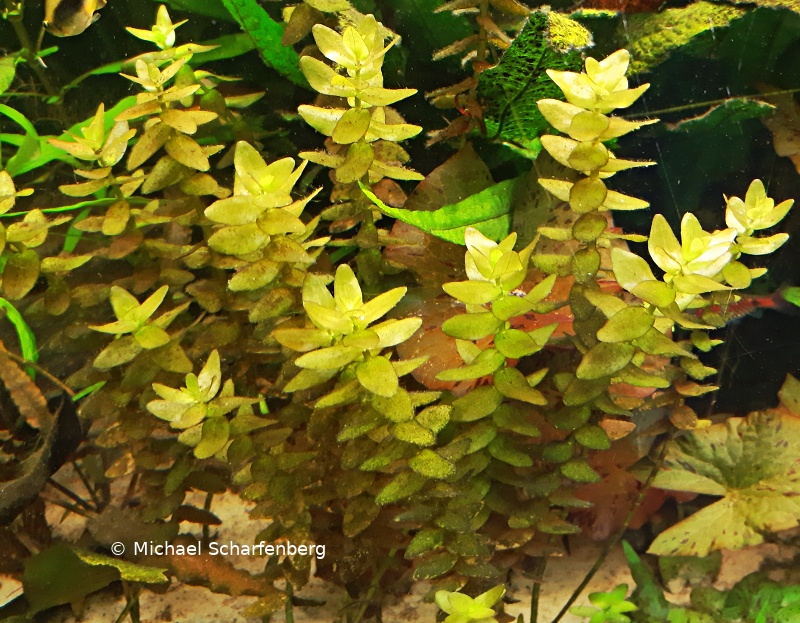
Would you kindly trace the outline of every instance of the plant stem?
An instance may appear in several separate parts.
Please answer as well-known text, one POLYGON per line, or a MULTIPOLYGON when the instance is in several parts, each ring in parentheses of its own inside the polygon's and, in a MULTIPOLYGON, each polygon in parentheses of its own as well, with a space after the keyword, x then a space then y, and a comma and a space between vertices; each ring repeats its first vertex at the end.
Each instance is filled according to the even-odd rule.
MULTIPOLYGON (((57 96, 59 92, 50 81, 43 68, 37 60, 34 46, 26 30, 22 21, 22 15, 16 16, 9 16, 8 20, 14 29, 20 43, 24 49, 22 54, 31 69, 35 73, 50 96, 57 96)), ((15 9, 13 0, 5 0, 5 6, 10 12, 15 9)))
POLYGON ((0 353, 6 356, 16 362, 32 368, 44 376, 59 387, 72 398, 75 396, 75 392, 61 381, 36 363, 28 360, 7 350, 4 348, 0 347, 0 353))
POLYGON ((287 597, 287 600, 285 606, 285 619, 286 623, 294 623, 293 614, 293 605, 292 601, 293 595, 293 586, 291 582, 287 580, 286 588, 285 592, 287 597))
POLYGON ((553 620, 552 623, 557 623, 563 616, 577 599, 603 564, 612 550, 621 539, 635 512, 641 504, 646 493, 664 461, 669 443, 672 439, 674 433, 674 429, 670 431, 669 437, 662 447, 659 457, 649 475, 636 501, 627 516, 623 524, 616 534, 606 544, 598 559, 592 568, 572 594, 561 610, 553 620))
POLYGON ((392 549, 384 559, 378 571, 372 581, 362 604, 355 619, 354 623, 360 623, 374 594, 378 588, 383 575, 388 569, 394 559, 396 549, 392 549))
POLYGON ((538 607, 539 603, 540 589, 547 563, 548 559, 548 555, 546 554, 541 556, 533 573, 533 582, 531 590, 531 602, 529 623, 537 623, 538 619, 538 607))
POLYGON ((47 483, 74 501, 84 508, 91 511, 95 510, 89 503, 73 492, 53 479, 54 478, 48 478, 47 483))

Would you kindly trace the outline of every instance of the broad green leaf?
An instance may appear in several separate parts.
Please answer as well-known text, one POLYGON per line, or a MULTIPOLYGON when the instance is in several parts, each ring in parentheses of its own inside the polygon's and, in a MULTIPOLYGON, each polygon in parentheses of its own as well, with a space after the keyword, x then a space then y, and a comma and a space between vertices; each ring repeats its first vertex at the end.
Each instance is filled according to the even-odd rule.
POLYGON ((15 76, 15 68, 17 57, 10 55, 7 55, 0 57, 0 95, 2 95, 9 87, 13 81, 15 76))
POLYGON ((380 505, 384 505, 392 503, 410 496, 418 491, 429 479, 419 474, 409 471, 399 473, 386 487, 384 487, 375 499, 376 503, 380 505))
POLYGON ((24 251, 13 254, 6 260, 2 275, 2 286, 6 298, 12 300, 20 300, 33 288, 39 276, 40 268, 40 261, 38 253, 30 248, 24 251))
POLYGON ((444 530, 436 528, 424 528, 417 533, 405 550, 404 555, 406 559, 416 558, 430 551, 441 547, 444 543, 444 530))
POLYGON ((675 124, 671 124, 666 127, 669 132, 690 132, 705 131, 714 132, 728 124, 735 125, 750 119, 768 117, 773 113, 775 107, 769 103, 749 98, 731 98, 716 106, 699 116, 683 120, 675 124))
POLYGON ((531 457, 515 448, 512 439, 504 434, 498 434, 488 445, 487 449, 492 456, 501 461, 517 467, 530 467, 533 463, 531 457))
POLYGON ((465 304, 482 305, 494 301, 502 295, 502 290, 492 282, 480 281, 467 281, 465 282, 456 282, 446 283, 442 286, 445 292, 454 298, 465 304))
POLYGON ((145 566, 76 548, 72 551, 84 562, 93 566, 107 566, 116 568, 119 572, 121 579, 126 581, 146 583, 159 583, 168 582, 168 578, 164 575, 166 570, 153 567, 145 566))
POLYGON ((371 392, 379 396, 388 397, 394 396, 398 389, 398 377, 392 365, 386 357, 379 356, 370 358, 356 366, 356 375, 362 386, 371 392))
POLYGON ((413 420, 411 421, 403 422, 396 424, 391 427, 391 431, 397 439, 409 443, 420 446, 430 446, 434 444, 436 440, 434 433, 429 429, 422 426, 417 422, 413 420))
POLYGON ((414 411, 410 396, 404 389, 400 388, 393 396, 387 398, 377 394, 372 400, 372 405, 379 413, 392 422, 398 423, 408 421, 414 419, 414 411))
POLYGON ((507 397, 536 405, 546 405, 547 401, 543 395, 537 390, 531 387, 521 372, 515 368, 508 367, 499 371, 494 374, 494 384, 497 391, 507 397))
POLYGON ((452 421, 470 422, 483 418, 493 413, 498 406, 503 402, 503 396, 491 385, 487 385, 473 390, 467 394, 455 400, 452 404, 453 410, 451 416, 452 421))
POLYGON ((581 445, 587 448, 595 450, 606 450, 610 448, 610 442, 608 436, 603 428, 597 425, 586 425, 575 431, 575 440, 581 445))
POLYGON ((584 459, 580 458, 576 458, 560 465, 561 473, 568 478, 577 482, 592 483, 602 481, 601 477, 592 469, 584 459))
POLYGON ((437 453, 428 449, 424 449, 409 461, 409 467, 416 472, 428 478, 437 479, 443 479, 452 476, 456 471, 455 465, 437 453))
POLYGON ((630 342, 642 337, 652 328, 655 316, 642 307, 627 307, 613 315, 597 333, 597 339, 603 342, 630 342))
POLYGON ((607 376, 611 376, 624 368, 631 360, 635 351, 635 346, 624 343, 605 343, 601 342, 588 351, 584 356, 576 372, 576 376, 580 379, 589 380, 599 379, 607 376))
POLYGON ((194 454, 196 458, 201 459, 209 458, 218 452, 223 449, 229 438, 230 425, 227 419, 223 417, 213 417, 205 420, 202 426, 202 435, 199 443, 194 449, 194 454))
MULTIPOLYGON (((22 355, 26 360, 35 362, 38 361, 38 353, 35 336, 19 311, 11 303, 0 297, 0 309, 5 310, 8 319, 14 327, 20 343, 20 348, 22 355)), ((33 369, 26 370, 33 380, 35 374, 33 369)))
POLYGON ((491 312, 482 312, 473 314, 460 314, 447 319, 442 325, 442 329, 445 334, 463 340, 478 340, 493 334, 497 332, 504 323, 491 312))
POLYGON ((416 565, 413 577, 416 580, 422 580, 431 579, 443 575, 452 569, 460 557, 456 554, 448 552, 442 552, 430 556, 421 561, 416 565))
POLYGON ((690 52, 696 39, 701 40, 699 36, 709 31, 718 33, 736 19, 746 14, 744 9, 702 1, 678 8, 669 8, 654 15, 646 14, 631 15, 626 21, 625 28, 627 42, 626 47, 632 56, 628 74, 630 75, 649 70, 670 56, 672 51, 678 49, 685 54, 690 52))
POLYGON ((26 561, 23 579, 24 593, 32 614, 59 605, 81 601, 84 597, 121 579, 119 570, 115 567, 103 565, 99 566, 84 562, 67 544, 58 544, 41 551, 26 561))
POLYGON ((488 136, 492 139, 511 142, 529 148, 539 147, 533 141, 546 130, 549 125, 537 107, 537 101, 548 98, 563 100, 562 90, 544 73, 548 69, 580 72, 582 65, 580 49, 591 43, 591 35, 584 27, 560 15, 551 19, 550 14, 534 12, 530 14, 524 28, 503 55, 499 63, 481 73, 477 92, 484 109, 484 118, 488 136))
POLYGON ((361 355, 362 351, 358 348, 342 346, 332 346, 307 353, 299 358, 295 362, 299 367, 321 370, 339 369, 351 362, 361 355))
POLYGON ((371 327, 372 331, 379 336, 379 343, 378 347, 383 348, 391 347, 406 341, 419 329, 422 323, 422 319, 412 317, 399 320, 389 320, 371 327))
POLYGON ((476 379, 494 372, 505 363, 505 356, 495 349, 491 348, 484 351, 468 365, 460 368, 450 369, 437 374, 436 379, 442 381, 456 381, 476 379))
POLYGON ((283 33, 283 27, 271 19, 265 10, 254 0, 222 0, 224 5, 253 42, 265 64, 272 68, 298 86, 308 88, 308 83, 299 68, 298 56, 292 47, 283 47, 281 40, 283 33))
POLYGON ((465 245, 464 234, 467 227, 473 227, 492 240, 499 242, 507 237, 510 227, 516 179, 510 179, 494 185, 455 204, 445 206, 433 211, 414 211, 391 207, 382 202, 369 188, 361 184, 361 188, 365 195, 386 214, 417 227, 442 239, 465 245))
POLYGON ((800 489, 795 471, 797 458, 800 454, 800 418, 775 411, 752 412, 747 418, 730 418, 724 423, 693 431, 688 435, 670 444, 664 464, 653 484, 660 488, 720 496, 724 499, 702 509, 659 535, 650 547, 649 553, 665 556, 706 556, 712 551, 724 548, 734 550, 761 543, 764 533, 790 529, 800 523, 800 489))

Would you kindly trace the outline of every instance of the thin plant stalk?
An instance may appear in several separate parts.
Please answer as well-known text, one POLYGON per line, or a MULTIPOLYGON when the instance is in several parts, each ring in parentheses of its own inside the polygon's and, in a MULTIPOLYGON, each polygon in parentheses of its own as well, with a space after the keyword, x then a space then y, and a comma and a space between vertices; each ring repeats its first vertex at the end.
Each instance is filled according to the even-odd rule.
POLYGON ((639 494, 638 498, 629 512, 623 524, 617 532, 606 544, 594 565, 560 611, 553 620, 552 623, 557 623, 564 615, 580 595, 601 567, 612 550, 618 543, 621 539, 629 524, 635 512, 641 504, 646 493, 664 461, 669 443, 672 439, 674 430, 670 432, 669 437, 662 447, 660 454, 643 487, 639 494))

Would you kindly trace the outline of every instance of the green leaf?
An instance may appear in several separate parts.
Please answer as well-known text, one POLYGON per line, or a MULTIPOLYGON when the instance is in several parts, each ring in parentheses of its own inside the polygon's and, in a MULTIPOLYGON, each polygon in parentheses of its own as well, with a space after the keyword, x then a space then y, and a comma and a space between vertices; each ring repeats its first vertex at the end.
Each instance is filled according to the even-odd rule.
POLYGON ((499 429, 506 429, 530 437, 537 437, 541 435, 541 431, 516 409, 510 405, 502 405, 496 409, 492 415, 493 421, 499 429))
POLYGON ((436 379, 442 381, 456 381, 476 379, 493 373, 505 363, 505 356, 492 347, 484 351, 473 360, 470 365, 459 368, 446 370, 436 375, 436 379))
POLYGON ((362 350, 358 348, 342 346, 337 346, 339 345, 321 349, 307 353, 296 360, 296 365, 305 368, 320 370, 340 369, 354 360, 361 355, 362 350))
POLYGON ((457 282, 445 283, 442 287, 445 292, 454 298, 465 304, 482 305, 494 301, 502 295, 502 290, 492 282, 480 281, 467 281, 465 282, 457 282))
POLYGON ((17 57, 10 55, 7 55, 0 57, 0 95, 2 95, 9 87, 13 81, 15 76, 15 68, 17 57))
POLYGON ((409 460, 409 467, 416 472, 428 478, 437 479, 443 479, 452 476, 456 471, 455 465, 437 453, 431 450, 425 449, 409 460))
POLYGON ((388 397, 394 396, 398 389, 398 378, 393 367, 387 358, 379 356, 370 358, 366 361, 356 366, 356 375, 361 385, 371 392, 379 396, 388 397))
POLYGON ((703 508, 685 520, 661 533, 651 545, 649 552, 661 556, 705 556, 718 549, 735 550, 762 542, 764 533, 790 529, 800 523, 800 487, 796 473, 796 462, 800 452, 800 419, 773 411, 752 412, 747 418, 730 418, 723 424, 713 424, 670 443, 664 465, 654 481, 654 487, 725 497, 721 500, 703 508))
POLYGON ((546 405, 547 401, 543 395, 537 390, 531 387, 521 372, 515 368, 508 367, 498 371, 494 375, 494 385, 498 392, 507 397, 536 405, 546 405))
POLYGON ((405 471, 399 474, 385 487, 381 491, 375 498, 376 503, 380 505, 384 505, 392 503, 405 498, 419 491, 425 483, 429 481, 427 478, 414 472, 405 471))
POLYGON ((407 559, 415 558, 440 547, 444 544, 444 531, 440 529, 425 528, 419 531, 414 537, 404 552, 404 557, 407 559))
POLYGON ((417 564, 413 576, 415 580, 420 580, 431 579, 443 575, 452 569, 460 557, 456 554, 448 552, 442 552, 429 557, 417 564))
POLYGON ((534 140, 550 126, 537 108, 537 101, 545 98, 564 99, 562 91, 545 73, 547 69, 581 72, 582 64, 580 49, 591 43, 591 36, 588 31, 577 23, 562 16, 551 18, 548 12, 535 12, 530 14, 524 28, 505 52, 497 65, 482 72, 479 78, 477 93, 482 103, 487 133, 490 138, 518 144, 530 149, 539 147, 534 140), (556 33, 573 37, 572 46, 564 46, 563 38, 553 37, 556 33))
POLYGON ((643 336, 650 330, 654 323, 654 316, 642 307, 627 307, 613 315, 597 333, 597 339, 603 342, 630 342, 643 336))
POLYGON ((482 312, 473 314, 460 314, 447 319, 442 325, 442 331, 449 336, 464 340, 478 340, 496 333, 504 323, 490 312, 482 312))
POLYGON ((372 405, 375 410, 392 422, 398 423, 408 421, 414 419, 414 411, 410 396, 404 389, 400 388, 393 396, 387 398, 377 394, 372 400, 372 405))
POLYGON ((86 596, 109 585, 113 582, 121 579, 119 570, 114 567, 93 565, 83 561, 70 547, 64 544, 57 544, 34 555, 26 561, 23 583, 25 597, 30 607, 30 613, 34 614, 55 606, 80 601, 86 596))
POLYGON ((511 217, 516 179, 509 179, 494 185, 455 204, 445 206, 433 211, 414 211, 391 207, 382 202, 370 189, 359 182, 363 193, 387 215, 417 227, 435 236, 465 246, 464 234, 467 227, 474 227, 491 240, 499 242, 508 236, 511 223, 511 217))
POLYGON ((601 343, 595 346, 585 354, 576 372, 578 379, 593 380, 610 376, 626 367, 634 355, 635 349, 633 345, 622 343, 601 343))
POLYGON ((106 370, 128 362, 135 358, 143 349, 132 336, 126 335, 111 342, 95 359, 93 365, 100 370, 106 370))
POLYGON ((491 385, 487 385, 473 390, 464 396, 457 399, 452 403, 453 410, 451 416, 452 421, 469 422, 474 421, 485 417, 493 413, 498 406, 503 402, 503 396, 491 385))
POLYGON ((591 483, 598 482, 602 480, 598 474, 589 466, 583 458, 575 458, 560 465, 560 469, 563 475, 577 482, 591 483))
POLYGON ((732 98, 719 105, 712 108, 703 114, 699 116, 681 121, 675 124, 665 124, 666 129, 670 132, 723 131, 726 126, 735 126, 749 119, 768 117, 773 113, 775 107, 768 103, 749 98, 732 98))
POLYGON ((610 448, 610 441, 604 429, 597 425, 586 425, 575 431, 575 440, 581 445, 587 448, 595 450, 606 450, 610 448))
POLYGON ((204 420, 202 427, 202 434, 200 442, 194 449, 194 454, 196 458, 201 459, 209 458, 224 448, 229 439, 230 425, 227 419, 223 417, 214 417, 204 420))
MULTIPOLYGON (((34 362, 38 361, 38 354, 35 337, 32 331, 18 310, 11 303, 0 297, 0 308, 5 310, 8 319, 15 328, 20 344, 22 356, 28 361, 34 362)), ((35 374, 34 370, 31 368, 26 371, 33 380, 35 374)))
POLYGON ((170 581, 165 575, 166 569, 161 569, 141 565, 76 548, 72 551, 84 562, 93 566, 106 566, 116 568, 119 572, 121 579, 126 581, 146 583, 161 583, 170 581))
POLYGON ((498 434, 488 445, 487 449, 492 456, 501 461, 517 467, 530 467, 533 463, 531 457, 515 448, 512 439, 504 434, 498 434))
POLYGON ((222 0, 223 4, 240 25, 245 33, 250 37, 264 62, 267 66, 271 67, 298 86, 309 88, 308 83, 299 68, 299 58, 292 47, 283 47, 281 41, 283 34, 283 27, 271 19, 267 12, 254 0, 222 0))
POLYGON ((683 54, 690 53, 696 38, 709 31, 715 32, 716 37, 721 36, 720 31, 734 20, 744 15, 747 10, 733 7, 702 1, 679 8, 669 8, 656 14, 641 14, 631 15, 626 21, 625 29, 627 40, 626 46, 632 57, 628 72, 628 76, 649 70, 670 56, 674 50, 680 49, 683 54))

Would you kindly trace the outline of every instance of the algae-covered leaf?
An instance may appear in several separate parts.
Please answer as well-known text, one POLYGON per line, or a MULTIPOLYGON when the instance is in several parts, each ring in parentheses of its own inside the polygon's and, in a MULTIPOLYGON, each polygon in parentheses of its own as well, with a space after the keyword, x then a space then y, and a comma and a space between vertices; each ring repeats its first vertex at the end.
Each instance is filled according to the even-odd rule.
POLYGON ((576 372, 577 378, 587 380, 599 379, 603 377, 610 376, 626 367, 633 357, 635 350, 634 345, 623 343, 612 343, 600 342, 585 354, 576 372))
POLYGON ((42 551, 28 559, 25 564, 25 573, 23 579, 24 594, 32 614, 45 610, 54 606, 80 601, 86 596, 120 579, 120 572, 114 567, 93 565, 83 561, 70 547, 64 544, 58 544, 42 551))
POLYGON ((308 83, 299 68, 299 59, 293 48, 282 46, 283 27, 274 21, 262 7, 254 0, 222 0, 224 5, 254 43, 264 63, 300 87, 308 88, 308 83))
POLYGON ((632 57, 628 73, 630 75, 649 70, 667 58, 673 51, 680 49, 684 52, 690 51, 697 38, 704 33, 724 28, 732 21, 744 15, 746 11, 739 8, 701 1, 678 8, 669 8, 656 14, 644 13, 629 16, 624 25, 627 48, 632 57))
POLYGON ((126 581, 148 583, 161 583, 169 581, 164 574, 166 570, 137 564, 122 560, 117 559, 80 549, 73 549, 73 552, 84 562, 93 566, 107 566, 116 568, 119 572, 121 579, 126 581))
POLYGON ((429 479, 414 472, 401 472, 385 487, 381 491, 375 498, 376 503, 380 505, 385 505, 407 497, 417 492, 429 479))
POLYGON ((223 417, 214 417, 204 420, 202 427, 202 434, 200 442, 194 449, 195 456, 199 459, 203 459, 211 457, 222 449, 229 439, 230 425, 227 419, 223 417))
POLYGON ((344 514, 343 523, 343 532, 346 537, 351 538, 362 532, 375 520, 380 512, 380 507, 371 496, 358 496, 349 502, 344 514))
POLYGON ((779 392, 781 404, 790 410, 794 415, 800 415, 800 381, 790 374, 787 374, 786 378, 779 392))
POLYGON ((455 474, 456 469, 454 464, 432 450, 424 449, 409 461, 409 467, 416 472, 428 478, 439 479, 447 478, 455 474))
POLYGON ((398 389, 398 377, 393 367, 387 358, 379 356, 371 358, 364 362, 356 365, 356 375, 361 385, 371 392, 379 396, 388 397, 394 396, 398 389))
POLYGON ((447 205, 434 211, 410 210, 391 207, 382 202, 368 187, 360 184, 363 191, 372 202, 388 215, 415 226, 442 239, 465 246, 464 234, 467 227, 473 227, 492 240, 499 242, 508 236, 511 220, 516 179, 509 179, 494 185, 455 204, 447 205))
POLYGON ((648 553, 669 556, 705 556, 712 551, 724 548, 734 550, 763 542, 763 533, 789 529, 800 523, 800 476, 797 472, 800 449, 800 418, 777 411, 754 412, 746 418, 730 418, 723 424, 716 424, 698 430, 670 444, 664 464, 653 484, 659 488, 725 497, 658 535, 648 553))
POLYGON ((576 22, 556 13, 534 12, 530 16, 525 26, 497 65, 482 72, 479 79, 477 93, 484 106, 484 119, 488 137, 518 144, 528 148, 538 148, 534 141, 549 125, 537 107, 537 101, 544 99, 563 99, 562 90, 544 73, 549 70, 580 72, 582 65, 580 49, 591 43, 591 36, 585 28, 576 22))
POLYGON ((2 94, 6 91, 13 81, 15 76, 15 68, 18 57, 15 55, 7 55, 0 57, 0 94, 2 94))
POLYGON ((458 554, 453 554, 449 552, 441 552, 430 556, 420 562, 416 567, 414 573, 414 579, 419 580, 423 580, 438 577, 450 571, 455 565, 459 558, 458 554))
POLYGON ((404 555, 406 559, 415 558, 440 547, 444 544, 444 531, 441 529, 426 528, 419 531, 414 537, 406 549, 404 555))

